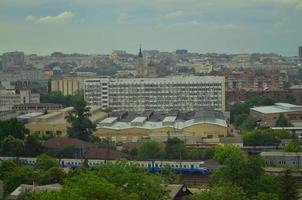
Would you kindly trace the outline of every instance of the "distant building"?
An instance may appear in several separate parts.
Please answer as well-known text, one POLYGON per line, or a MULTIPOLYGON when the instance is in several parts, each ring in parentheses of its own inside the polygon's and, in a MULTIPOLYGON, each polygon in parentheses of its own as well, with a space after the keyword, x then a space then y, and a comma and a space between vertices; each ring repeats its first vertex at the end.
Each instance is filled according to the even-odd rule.
POLYGON ((225 88, 224 77, 204 76, 191 76, 183 77, 177 76, 179 77, 157 78, 145 78, 123 79, 106 78, 96 79, 86 79, 85 81, 84 96, 89 105, 100 106, 105 110, 109 109, 113 111, 132 111, 141 112, 149 110, 158 111, 169 111, 174 110, 187 111, 191 111, 202 108, 208 108, 219 111, 225 111, 225 88))
POLYGON ((60 92, 64 95, 66 96, 69 95, 79 95, 83 93, 84 85, 84 80, 87 79, 95 77, 89 74, 87 75, 80 75, 82 76, 74 75, 66 75, 58 77, 54 77, 51 81, 51 91, 54 92, 60 92))
POLYGON ((267 166, 279 167, 286 168, 295 168, 300 169, 302 165, 302 154, 301 152, 297 153, 291 152, 263 152, 259 154, 263 157, 263 158, 267 166))
POLYGON ((251 116, 257 121, 258 121, 260 126, 263 127, 274 127, 280 115, 282 114, 287 118, 288 118, 290 122, 294 125, 301 126, 302 122, 302 106, 295 105, 286 103, 277 103, 271 106, 263 106, 251 108, 250 111, 251 116))
POLYGON ((23 113, 40 112, 51 112, 56 111, 63 108, 63 106, 59 104, 47 103, 24 103, 26 104, 22 104, 14 105, 12 109, 17 112, 19 113, 23 113))
POLYGON ((300 46, 299 49, 299 58, 302 59, 302 46, 300 46))
MULTIPOLYGON (((36 118, 32 122, 25 125, 25 127, 29 130, 30 134, 32 134, 36 133, 42 135, 47 135, 64 136, 67 134, 67 130, 70 125, 66 120, 65 117, 68 113, 69 112, 73 110, 73 107, 69 107, 62 109, 55 112, 52 112, 48 114, 40 116, 36 118)), ((107 117, 107 113, 102 112, 100 108, 98 107, 92 107, 91 110, 91 114, 90 120, 94 123, 96 123, 107 117)))
POLYGON ((182 49, 178 49, 177 51, 176 49, 176 54, 187 54, 188 52, 188 50, 182 49))
POLYGON ((35 93, 31 93, 31 91, 29 90, 22 90, 18 93, 15 92, 15 90, 0 90, 0 111, 7 111, 12 110, 15 105, 31 103, 40 103, 40 94, 35 93))
POLYGON ((24 52, 10 52, 8 53, 4 53, 2 56, 2 64, 3 70, 9 70, 11 69, 23 67, 25 64, 25 59, 24 52))
POLYGON ((142 54, 142 49, 140 48, 137 62, 136 71, 136 76, 139 78, 144 78, 146 76, 147 72, 144 61, 143 52, 142 54))

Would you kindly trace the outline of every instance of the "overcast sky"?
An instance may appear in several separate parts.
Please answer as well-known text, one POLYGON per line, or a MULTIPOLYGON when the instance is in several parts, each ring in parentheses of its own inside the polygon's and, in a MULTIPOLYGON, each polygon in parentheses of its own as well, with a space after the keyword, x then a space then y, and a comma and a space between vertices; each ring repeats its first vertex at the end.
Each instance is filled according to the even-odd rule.
POLYGON ((109 53, 114 49, 126 50, 135 54, 141 42, 144 49, 157 49, 163 51, 172 51, 176 49, 185 49, 202 53, 210 52, 229 53, 274 52, 285 55, 297 55, 297 49, 302 43, 302 0, 0 0, 0 53, 17 50, 44 55, 55 51, 86 53, 109 53))

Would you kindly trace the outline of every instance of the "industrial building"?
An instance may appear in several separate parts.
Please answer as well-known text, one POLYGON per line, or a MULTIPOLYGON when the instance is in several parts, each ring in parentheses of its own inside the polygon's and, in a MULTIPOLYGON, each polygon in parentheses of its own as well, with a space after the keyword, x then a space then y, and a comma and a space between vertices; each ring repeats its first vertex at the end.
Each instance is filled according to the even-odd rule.
POLYGON ((140 142, 146 139, 154 140, 160 142, 165 142, 170 137, 177 137, 183 140, 187 144, 194 144, 200 142, 204 139, 209 138, 217 138, 227 136, 228 125, 221 112, 209 111, 203 111, 181 112, 177 111, 165 113, 163 112, 157 112, 149 111, 144 113, 126 112, 122 112, 110 113, 108 117, 99 123, 96 130, 95 135, 105 138, 109 138, 116 143, 140 142))
POLYGON ((285 103, 275 103, 274 105, 270 106, 263 106, 251 108, 250 111, 251 116, 257 121, 259 122, 259 126, 262 127, 274 127, 280 115, 282 114, 295 126, 301 126, 302 124, 302 106, 285 103))
POLYGON ((187 111, 197 110, 203 108, 207 108, 218 111, 225 111, 225 88, 224 77, 210 76, 175 76, 177 77, 157 78, 145 78, 123 79, 108 78, 92 79, 85 79, 84 96, 89 105, 97 106, 101 106, 103 110, 120 111, 141 112, 151 110, 155 111, 168 112, 172 110, 187 111))
MULTIPOLYGON (((68 113, 69 112, 73 110, 73 107, 68 107, 48 114, 37 117, 31 122, 25 125, 25 127, 29 130, 30 134, 37 133, 37 134, 46 135, 64 136, 67 134, 67 130, 70 125, 69 124, 66 120, 65 117, 68 113)), ((91 107, 91 111, 90 109, 91 115, 90 120, 94 123, 96 123, 100 121, 106 117, 107 113, 102 112, 100 108, 98 107, 91 107)))

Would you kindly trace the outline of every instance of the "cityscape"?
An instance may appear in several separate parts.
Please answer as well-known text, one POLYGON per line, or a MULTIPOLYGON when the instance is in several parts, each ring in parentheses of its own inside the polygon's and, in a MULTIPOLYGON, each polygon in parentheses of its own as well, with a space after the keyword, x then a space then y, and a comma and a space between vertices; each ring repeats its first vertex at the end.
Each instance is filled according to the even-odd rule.
POLYGON ((130 1, 71 1, 2 0, 0 4, 0 38, 0 199, 23 200, 189 200, 302 200, 302 31, 300 25, 302 4, 299 0, 275 1, 207 1, 202 2, 191 0, 185 3, 178 0, 130 1))

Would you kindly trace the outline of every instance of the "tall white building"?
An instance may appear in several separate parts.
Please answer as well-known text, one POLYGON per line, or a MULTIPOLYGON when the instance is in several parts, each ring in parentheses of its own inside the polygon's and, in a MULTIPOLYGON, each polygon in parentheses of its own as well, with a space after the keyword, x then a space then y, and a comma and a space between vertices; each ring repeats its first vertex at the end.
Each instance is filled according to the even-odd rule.
POLYGON ((212 76, 190 76, 186 77, 149 78, 121 79, 108 78, 92 79, 86 79, 84 89, 85 100, 87 101, 89 105, 100 106, 104 109, 109 109, 113 111, 131 111, 140 112, 148 110, 159 111, 165 111, 165 112, 173 110, 186 111, 190 111, 202 108, 211 108, 218 111, 225 111, 225 88, 224 77, 212 76))

